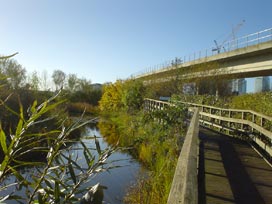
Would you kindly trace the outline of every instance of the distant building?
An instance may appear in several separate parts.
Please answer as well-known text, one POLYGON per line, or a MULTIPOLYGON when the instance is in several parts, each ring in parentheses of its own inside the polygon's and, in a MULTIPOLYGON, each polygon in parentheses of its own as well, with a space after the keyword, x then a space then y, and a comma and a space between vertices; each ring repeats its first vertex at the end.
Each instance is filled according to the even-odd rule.
POLYGON ((269 91, 270 89, 270 79, 267 75, 266 77, 259 77, 255 78, 255 92, 260 92, 269 91))
POLYGON ((237 93, 238 95, 245 94, 247 90, 246 87, 247 89, 247 81, 243 78, 239 79, 236 79, 232 80, 232 93, 237 93))
POLYGON ((101 90, 102 88, 102 84, 96 83, 92 84, 91 83, 92 88, 96 90, 101 90))

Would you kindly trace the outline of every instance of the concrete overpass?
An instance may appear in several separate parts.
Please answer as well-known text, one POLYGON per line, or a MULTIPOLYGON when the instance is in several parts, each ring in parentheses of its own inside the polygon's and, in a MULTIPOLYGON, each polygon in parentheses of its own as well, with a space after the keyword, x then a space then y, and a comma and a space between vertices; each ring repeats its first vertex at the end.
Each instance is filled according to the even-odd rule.
POLYGON ((140 73, 137 73, 131 77, 137 79, 142 79, 147 82, 155 79, 159 81, 168 81, 177 76, 180 79, 187 79, 192 80, 196 78, 219 77, 231 79, 238 78, 243 78, 263 76, 272 76, 272 28, 255 33, 227 42, 224 46, 224 50, 219 50, 215 53, 213 52, 209 53, 212 49, 197 53, 186 59, 185 57, 178 63, 173 62, 161 67, 150 68, 140 73))

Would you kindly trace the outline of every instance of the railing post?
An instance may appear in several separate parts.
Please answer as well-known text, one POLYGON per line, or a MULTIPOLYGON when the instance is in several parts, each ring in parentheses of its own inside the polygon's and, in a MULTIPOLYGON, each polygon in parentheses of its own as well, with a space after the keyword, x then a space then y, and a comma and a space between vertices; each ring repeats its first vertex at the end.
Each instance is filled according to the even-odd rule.
MULTIPOLYGON (((241 119, 244 120, 244 112, 242 110, 242 114, 241 119)), ((244 127, 243 123, 241 123, 241 124, 241 128, 243 131, 244 127)))
MULTIPOLYGON (((228 117, 231 118, 232 117, 232 113, 229 109, 229 113, 228 117)), ((228 124, 229 128, 231 128, 231 122, 229 120, 228 124)), ((227 130, 228 134, 229 136, 230 134, 230 129, 229 129, 227 130)))

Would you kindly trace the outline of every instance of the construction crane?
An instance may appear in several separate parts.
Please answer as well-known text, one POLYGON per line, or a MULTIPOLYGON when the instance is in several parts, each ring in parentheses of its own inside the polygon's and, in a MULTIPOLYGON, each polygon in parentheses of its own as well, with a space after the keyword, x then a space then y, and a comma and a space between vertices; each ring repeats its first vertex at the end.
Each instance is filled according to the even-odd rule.
POLYGON ((226 51, 225 47, 224 46, 225 43, 231 39, 233 40, 237 37, 235 35, 241 27, 245 22, 245 20, 242 21, 242 22, 238 24, 234 27, 233 26, 232 31, 227 37, 221 44, 218 44, 216 40, 214 40, 215 45, 216 47, 212 49, 213 53, 215 51, 218 53, 220 53, 223 47, 224 51, 226 51))

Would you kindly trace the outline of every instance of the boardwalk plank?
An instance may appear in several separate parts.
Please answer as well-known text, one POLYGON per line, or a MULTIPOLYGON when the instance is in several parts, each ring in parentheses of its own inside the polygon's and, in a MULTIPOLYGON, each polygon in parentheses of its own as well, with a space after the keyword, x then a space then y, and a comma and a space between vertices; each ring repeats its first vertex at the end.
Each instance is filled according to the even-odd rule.
POLYGON ((211 204, 218 203, 222 204, 229 203, 235 203, 240 204, 244 203, 248 204, 252 203, 253 204, 272 204, 272 169, 262 158, 262 157, 253 150, 248 143, 236 139, 221 135, 205 129, 201 129, 199 136, 200 140, 199 163, 199 203, 204 204, 211 204))

